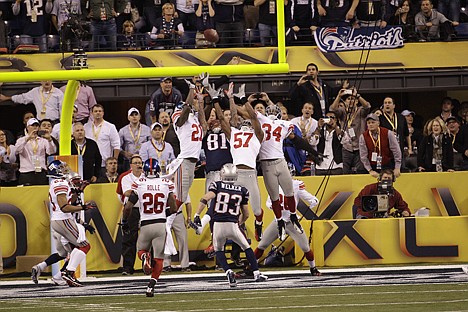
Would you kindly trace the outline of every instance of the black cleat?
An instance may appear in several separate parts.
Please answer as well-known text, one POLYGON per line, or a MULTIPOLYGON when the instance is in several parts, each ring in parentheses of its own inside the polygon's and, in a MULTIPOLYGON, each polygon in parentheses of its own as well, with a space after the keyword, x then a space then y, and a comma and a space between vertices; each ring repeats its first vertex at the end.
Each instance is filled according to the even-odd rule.
POLYGON ((311 275, 314 276, 320 276, 322 275, 321 271, 320 273, 316 267, 312 267, 314 268, 310 268, 311 275))
POLYGON ((62 278, 66 281, 70 288, 71 287, 82 287, 83 285, 77 280, 75 276, 75 272, 74 272, 66 270, 64 271, 62 271, 62 278))
POLYGON ((31 273, 31 277, 32 281, 36 284, 38 284, 38 279, 41 273, 41 270, 38 265, 36 265, 32 267, 31 273))
POLYGON ((154 290, 156 283, 156 279, 152 278, 151 278, 147 287, 146 292, 146 297, 154 297, 154 290))
POLYGON ((232 270, 228 270, 226 273, 226 274, 229 284, 230 287, 237 287, 237 283, 235 278, 235 274, 232 270))

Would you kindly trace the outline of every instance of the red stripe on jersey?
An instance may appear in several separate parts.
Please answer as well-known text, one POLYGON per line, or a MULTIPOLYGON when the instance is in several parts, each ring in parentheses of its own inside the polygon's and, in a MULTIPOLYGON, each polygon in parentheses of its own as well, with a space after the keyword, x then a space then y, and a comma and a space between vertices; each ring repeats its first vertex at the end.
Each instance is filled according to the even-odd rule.
POLYGON ((62 193, 67 193, 68 191, 68 187, 66 186, 57 186, 56 188, 55 186, 53 190, 56 195, 62 193))
POLYGON ((299 189, 301 190, 305 190, 305 184, 303 182, 299 185, 299 189))
POLYGON ((175 122, 176 124, 176 121, 180 116, 182 112, 181 110, 177 110, 179 111, 174 112, 171 117, 171 118, 174 124, 175 122))

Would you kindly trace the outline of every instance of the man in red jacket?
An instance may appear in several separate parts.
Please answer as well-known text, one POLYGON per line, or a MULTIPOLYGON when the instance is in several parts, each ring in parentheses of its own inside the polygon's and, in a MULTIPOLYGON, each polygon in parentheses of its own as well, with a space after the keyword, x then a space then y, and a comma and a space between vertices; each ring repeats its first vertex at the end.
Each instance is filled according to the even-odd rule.
POLYGON ((379 195, 383 194, 388 195, 388 200, 387 211, 384 215, 389 215, 393 207, 396 211, 398 216, 407 217, 411 215, 411 211, 409 210, 408 205, 403 199, 401 195, 398 191, 388 184, 384 184, 388 186, 385 190, 381 183, 383 181, 389 181, 394 182, 396 178, 392 169, 383 169, 379 175, 378 181, 379 182, 367 185, 361 190, 359 194, 355 199, 353 208, 357 210, 356 219, 373 218, 377 215, 375 211, 364 211, 367 209, 363 209, 363 196, 375 195, 379 195), (379 183, 381 185, 379 188, 379 183))

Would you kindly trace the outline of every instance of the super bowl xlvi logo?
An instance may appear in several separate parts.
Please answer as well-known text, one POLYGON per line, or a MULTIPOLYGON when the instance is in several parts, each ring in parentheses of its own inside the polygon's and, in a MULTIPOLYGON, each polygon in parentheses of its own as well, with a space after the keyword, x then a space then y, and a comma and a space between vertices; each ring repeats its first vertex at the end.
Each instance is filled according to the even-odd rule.
POLYGON ((319 49, 323 52, 334 52, 367 49, 380 49, 397 48, 403 46, 402 29, 401 27, 388 27, 383 29, 371 27, 365 28, 335 27, 319 28, 315 33, 315 40, 319 49))

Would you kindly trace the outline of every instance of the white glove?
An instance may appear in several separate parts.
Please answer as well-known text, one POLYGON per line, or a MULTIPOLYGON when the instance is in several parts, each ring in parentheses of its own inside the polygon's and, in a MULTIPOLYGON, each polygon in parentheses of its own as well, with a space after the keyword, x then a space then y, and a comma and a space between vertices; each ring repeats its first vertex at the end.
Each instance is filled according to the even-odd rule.
POLYGON ((189 80, 185 79, 184 80, 188 86, 190 90, 191 89, 195 89, 195 85, 189 80))
POLYGON ((245 96, 245 84, 241 84, 241 86, 239 88, 238 93, 232 94, 236 97, 240 98, 244 98, 245 96))
POLYGON ((199 76, 200 79, 203 86, 205 87, 209 87, 209 74, 208 72, 206 73, 201 73, 199 76))
POLYGON ((211 99, 214 99, 219 97, 219 91, 215 89, 215 85, 213 83, 210 87, 209 84, 206 88, 209 95, 210 95, 211 99))

